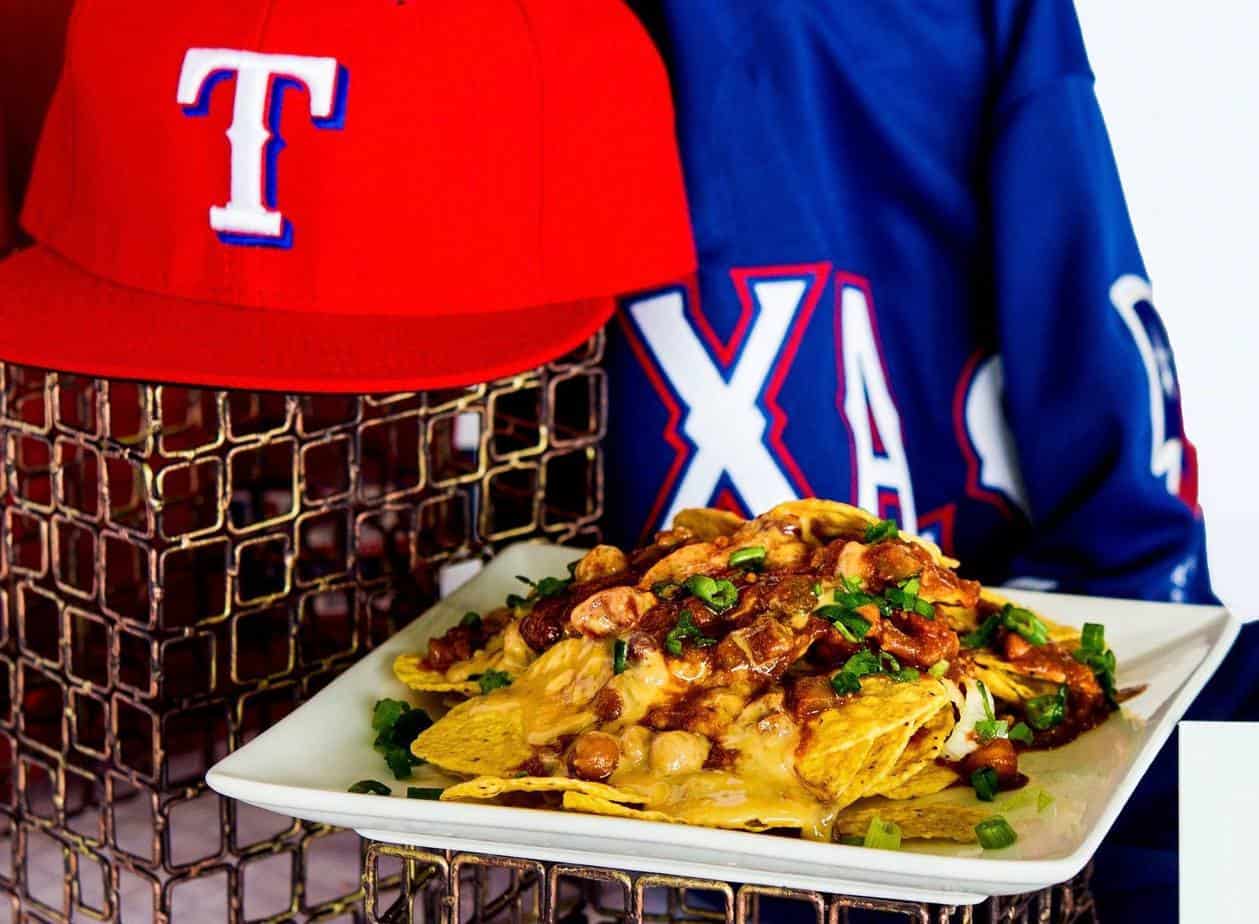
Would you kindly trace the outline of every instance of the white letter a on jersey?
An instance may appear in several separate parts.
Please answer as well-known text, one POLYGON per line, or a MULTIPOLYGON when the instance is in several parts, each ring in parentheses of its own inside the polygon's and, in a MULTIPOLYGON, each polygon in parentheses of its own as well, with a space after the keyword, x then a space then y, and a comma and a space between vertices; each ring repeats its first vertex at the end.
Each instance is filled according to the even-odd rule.
POLYGON ((842 390, 842 409, 851 434, 856 505, 872 512, 881 511, 880 494, 895 492, 899 508, 901 528, 911 533, 918 530, 913 490, 898 411, 889 390, 882 359, 874 333, 871 306, 867 289, 841 274, 837 277, 841 350, 840 382, 842 390), (883 446, 879 452, 875 437, 883 446))

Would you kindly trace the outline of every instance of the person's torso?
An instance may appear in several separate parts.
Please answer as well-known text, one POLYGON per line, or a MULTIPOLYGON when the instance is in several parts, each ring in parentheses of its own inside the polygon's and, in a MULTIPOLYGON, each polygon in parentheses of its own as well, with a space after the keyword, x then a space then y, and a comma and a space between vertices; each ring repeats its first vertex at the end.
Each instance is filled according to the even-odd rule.
POLYGON ((793 496, 815 495, 858 503, 965 556, 974 573, 1003 574, 1003 552, 1027 525, 1020 479, 1001 408, 1001 362, 996 353, 992 299, 984 269, 990 251, 983 188, 992 61, 979 4, 894 2, 840 5, 802 0, 768 3, 689 0, 667 5, 653 25, 673 75, 683 157, 700 263, 698 282, 627 299, 609 337, 611 404, 608 448, 608 524, 615 539, 632 540, 661 527, 682 507, 716 505, 752 514, 793 496))

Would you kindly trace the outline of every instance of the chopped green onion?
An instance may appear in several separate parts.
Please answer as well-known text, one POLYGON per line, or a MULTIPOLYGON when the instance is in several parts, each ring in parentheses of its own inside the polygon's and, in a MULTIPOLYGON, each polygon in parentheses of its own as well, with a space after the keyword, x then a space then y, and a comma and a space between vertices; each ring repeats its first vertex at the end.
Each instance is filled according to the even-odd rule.
POLYGON ((1044 812, 1055 801, 1053 795, 1042 789, 1039 791, 1037 799, 1037 808, 1038 812, 1044 812))
MULTIPOLYGON (((564 579, 552 577, 545 577, 536 582, 524 575, 516 575, 516 579, 532 588, 531 596, 535 596, 539 598, 554 596, 563 592, 574 582, 572 577, 564 579)), ((522 599, 513 595, 508 597, 508 605, 512 606, 512 598, 522 599)), ((575 563, 570 568, 570 574, 575 571, 575 563)))
POLYGON ((651 592, 658 598, 664 600, 669 600, 676 596, 680 589, 680 585, 674 582, 668 581, 662 581, 652 585, 651 592))
POLYGON ((820 582, 815 582, 812 586, 812 592, 815 597, 820 598, 822 595, 823 590, 822 586, 820 582))
POLYGON ((887 609, 898 609, 903 610, 912 609, 914 597, 906 595, 901 589, 894 587, 887 587, 883 593, 883 602, 887 609))
POLYGON ((929 675, 938 679, 943 677, 948 672, 950 665, 950 661, 942 659, 931 666, 928 671, 929 675))
POLYGON ((383 749, 382 753, 386 763, 396 779, 408 779, 411 775, 412 767, 421 761, 410 752, 409 748, 390 747, 383 749))
POLYGON ((478 679, 479 684, 482 694, 486 694, 494 690, 510 686, 512 682, 511 676, 506 672, 490 668, 480 675, 478 679))
POLYGON ((411 799, 434 800, 440 800, 442 794, 444 790, 439 787, 407 787, 406 794, 407 798, 411 799))
POLYGON ((875 524, 871 524, 865 529, 864 542, 868 544, 887 539, 895 538, 900 534, 896 522, 890 519, 884 519, 875 524))
POLYGON ((886 822, 876 816, 871 819, 862 845, 869 848, 897 850, 901 847, 902 832, 900 827, 894 822, 886 822))
POLYGON ((919 578, 915 576, 899 585, 899 587, 907 596, 916 596, 920 590, 921 584, 919 578))
POLYGON ((1018 722, 1008 731, 1008 737, 1011 741, 1015 741, 1027 745, 1031 745, 1034 740, 1033 732, 1027 724, 1023 722, 1018 722))
POLYGON ((617 639, 614 643, 614 673, 619 675, 625 671, 627 667, 628 643, 625 639, 617 639))
POLYGON ((995 719, 993 704, 991 696, 985 684, 981 680, 977 680, 976 682, 986 717, 989 721, 995 719))
POLYGON ((386 785, 378 781, 371 779, 364 779, 354 783, 347 788, 347 792, 357 794, 367 794, 387 796, 392 794, 391 789, 386 785))
POLYGON ((1016 843, 1017 836, 1014 830, 1002 816, 993 816, 982 821, 976 825, 974 829, 980 844, 984 849, 1001 849, 1016 843))
POLYGON ((860 692, 861 686, 860 681, 857 675, 847 671, 842 670, 831 676, 830 682, 833 689, 837 694, 841 695, 852 694, 860 692))
POLYGON ((716 639, 704 636, 698 627, 694 624, 692 616, 689 610, 683 610, 675 626, 666 636, 665 647, 672 655, 681 656, 684 642, 689 641, 697 647, 708 647, 717 643, 716 639))
POLYGON ((837 620, 833 624, 834 627, 847 641, 855 643, 860 639, 846 626, 842 622, 837 620))
POLYGON ((862 591, 862 581, 858 578, 841 575, 840 579, 846 589, 850 592, 858 592, 862 591))
POLYGON ((1103 653, 1106 649, 1103 624, 1087 623, 1083 626, 1081 638, 1081 647, 1087 652, 1103 653))
POLYGON ((1086 623, 1083 628, 1081 639, 1081 647, 1073 653, 1074 658, 1092 669, 1110 705, 1118 705, 1115 696, 1115 682, 1116 660, 1113 652, 1106 647, 1104 636, 1104 628, 1101 624, 1086 623))
POLYGON ((375 704, 372 719, 372 728, 379 732, 372 746, 381 754, 396 779, 407 779, 411 774, 411 768, 424 762, 411 753, 410 745, 418 735, 432 724, 432 720, 423 709, 414 709, 408 704, 400 700, 382 699, 375 704))
POLYGON ((410 710, 410 705, 403 701, 387 698, 375 702, 371 723, 374 730, 381 731, 390 730, 401 716, 410 710))
POLYGON ((763 567, 767 552, 764 546, 756 546, 738 549, 730 555, 728 562, 730 567, 737 567, 749 570, 756 570, 763 567))
POLYGON ((896 683, 917 682, 921 676, 919 670, 912 668, 904 668, 891 673, 892 678, 896 683))
POLYGON ((392 728, 392 736, 395 742, 409 747, 410 743, 423 731, 433 724, 432 720, 424 709, 410 709, 396 720, 392 728))
POLYGON ((981 767, 971 774, 970 781, 978 799, 982 801, 994 801, 998 790, 998 777, 996 771, 990 767, 981 767))
POLYGON ((862 649, 851 656, 843 666, 842 672, 850 673, 858 677, 881 672, 880 658, 876 653, 867 649, 862 649))
POLYGON ((892 672, 900 670, 901 666, 898 660, 890 652, 884 651, 879 651, 880 666, 880 670, 892 672))
POLYGON ((1068 689, 1064 684, 1055 694, 1047 694, 1029 699, 1025 705, 1027 721, 1036 730, 1046 730, 1059 724, 1065 719, 1068 689))
POLYGON ((927 601, 919 598, 914 600, 913 610, 919 615, 932 620, 935 618, 935 610, 933 605, 927 601))
POLYGON ((716 579, 703 575, 694 575, 683 582, 686 589, 694 596, 715 612, 723 612, 734 606, 738 598, 738 591, 733 583, 725 579, 716 579))
POLYGON ((572 579, 563 579, 551 577, 544 577, 534 586, 538 597, 542 598, 555 596, 565 592, 572 582, 572 579))
POLYGON ((465 613, 460 622, 460 626, 465 627, 480 628, 482 622, 480 614, 470 611, 465 613))
POLYGON ((1031 645, 1045 645, 1049 640, 1047 627, 1030 611, 1007 603, 1003 608, 1001 614, 1001 620, 1006 629, 1015 632, 1031 645))
POLYGON ((845 608, 854 610, 862 606, 876 602, 876 598, 870 594, 860 591, 846 591, 834 593, 835 603, 845 608))
POLYGON ((986 743, 995 739, 1008 737, 1008 722, 1004 720, 987 719, 976 722, 974 727, 977 738, 981 743, 986 743))
POLYGON ((979 648, 989 645, 1001 623, 1000 615, 992 614, 985 619, 983 623, 979 625, 977 629, 962 636, 961 641, 962 646, 968 648, 979 648))
POLYGON ((849 641, 856 642, 864 638, 871 628, 871 623, 860 615, 848 608, 837 604, 829 604, 820 607, 814 611, 818 617, 831 622, 835 627, 849 641))
POLYGON ((838 842, 845 845, 861 847, 864 846, 864 837, 853 835, 847 835, 839 837, 838 842))

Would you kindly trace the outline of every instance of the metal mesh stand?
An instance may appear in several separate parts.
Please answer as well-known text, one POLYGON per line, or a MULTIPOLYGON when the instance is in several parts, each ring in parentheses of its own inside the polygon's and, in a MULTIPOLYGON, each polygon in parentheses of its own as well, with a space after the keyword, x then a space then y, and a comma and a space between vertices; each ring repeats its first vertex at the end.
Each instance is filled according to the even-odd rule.
POLYGON ((606 921, 645 924, 792 922, 823 924, 1079 924, 1097 921, 1088 885, 1092 869, 1055 888, 1010 898, 993 898, 980 905, 955 907, 850 896, 495 857, 370 842, 367 846, 364 877, 366 919, 373 924, 456 924, 490 922, 569 924, 606 921))
POLYGON ((605 405, 600 337, 573 354, 527 374, 455 391, 336 397, 206 390, 61 375, 13 365, 0 366, 0 765, 0 922, 362 921, 359 852, 353 834, 275 816, 221 798, 206 789, 202 775, 213 762, 283 716, 434 600, 444 582, 502 542, 536 534, 562 541, 594 541, 603 500, 599 451, 605 405))

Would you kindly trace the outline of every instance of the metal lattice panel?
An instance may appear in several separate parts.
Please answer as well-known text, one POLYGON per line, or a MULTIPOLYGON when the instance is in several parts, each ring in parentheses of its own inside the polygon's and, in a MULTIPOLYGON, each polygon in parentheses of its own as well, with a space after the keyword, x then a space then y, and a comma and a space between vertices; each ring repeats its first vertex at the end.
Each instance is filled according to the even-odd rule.
POLYGON ((1088 886, 1091 869, 1055 888, 1011 898, 993 898, 981 905, 954 907, 732 883, 453 852, 371 842, 367 845, 364 875, 366 919, 373 924, 460 924, 499 921, 565 924, 580 922, 622 922, 626 924, 746 924, 781 921, 824 924, 1082 924, 1097 920, 1088 886))
POLYGON ((599 450, 606 404, 599 337, 571 355, 529 373, 464 389, 379 396, 303 396, 187 388, 55 374, 20 366, 0 366, 0 583, 0 826, 0 920, 168 922, 191 918, 242 921, 362 920, 359 877, 357 840, 350 833, 285 819, 222 799, 205 788, 203 773, 213 762, 280 718, 436 599, 447 567, 485 555, 500 543, 532 535, 588 543, 595 540, 603 503, 599 450))

